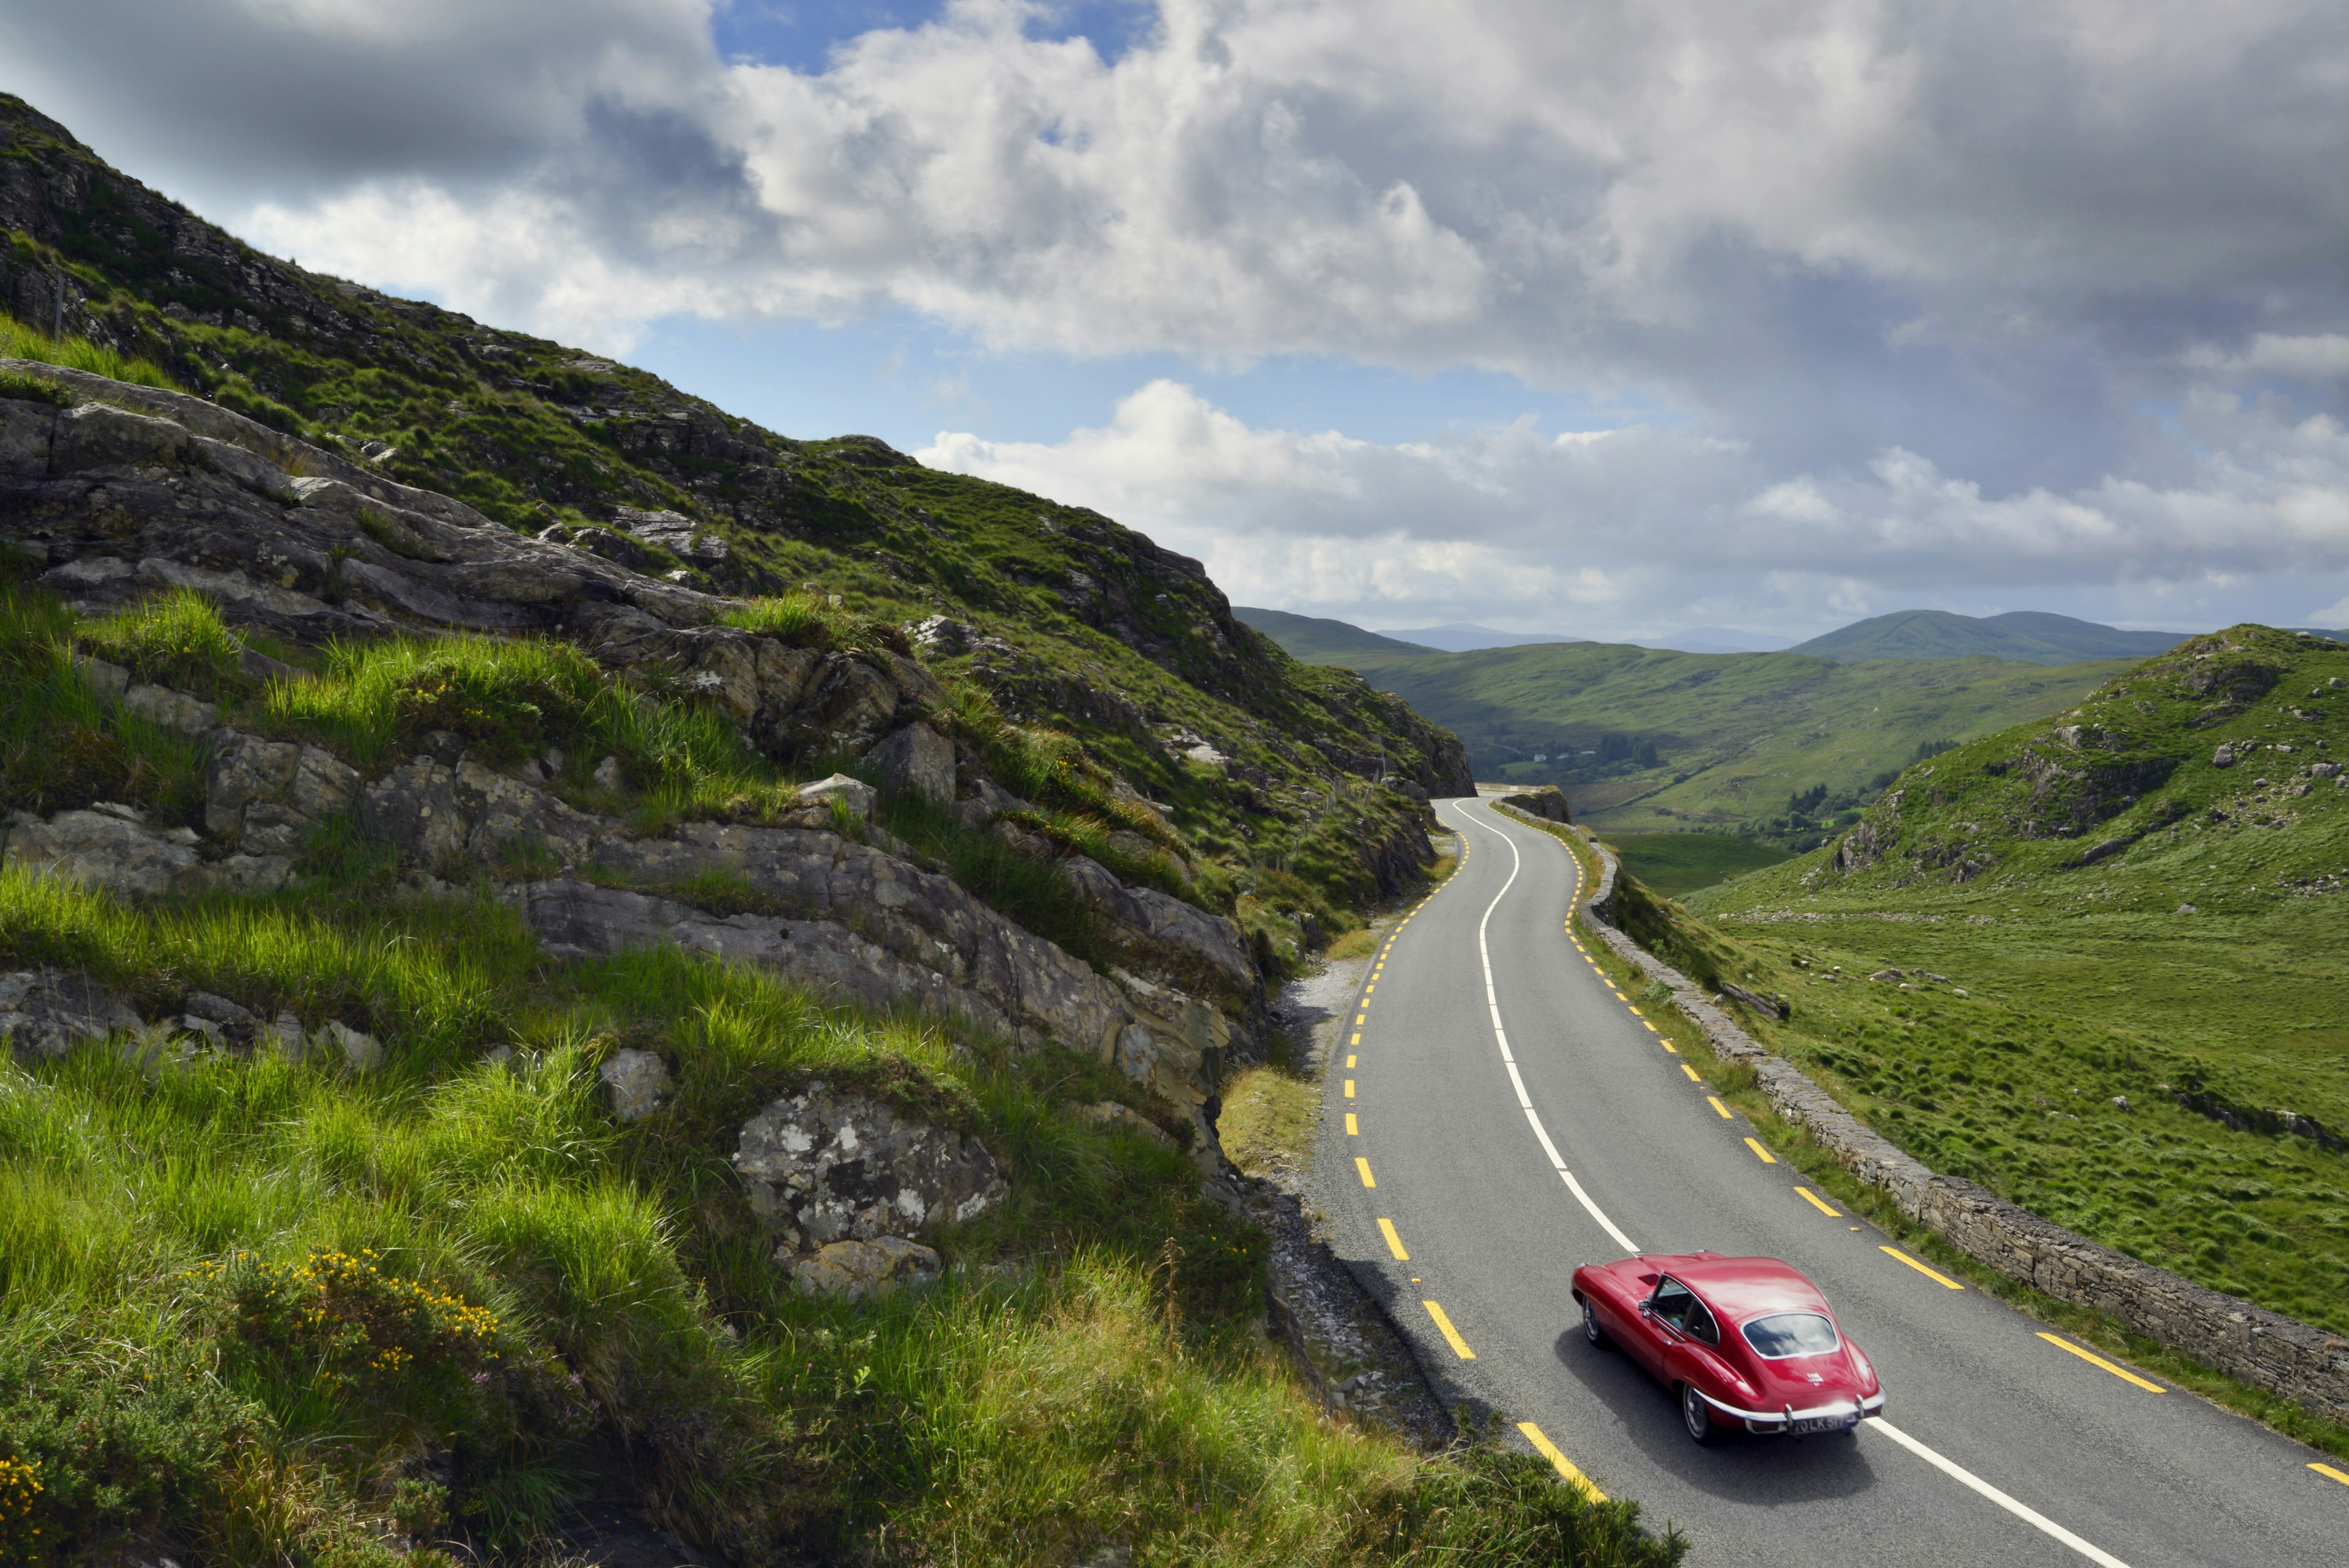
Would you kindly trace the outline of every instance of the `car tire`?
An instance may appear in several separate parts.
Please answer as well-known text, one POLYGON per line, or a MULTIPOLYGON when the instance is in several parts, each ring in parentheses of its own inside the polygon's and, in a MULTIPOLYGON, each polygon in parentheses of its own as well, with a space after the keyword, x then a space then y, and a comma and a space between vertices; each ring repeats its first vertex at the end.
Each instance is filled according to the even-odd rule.
POLYGON ((1723 1441, 1725 1434, 1713 1420, 1710 1407, 1692 1385, 1683 1383, 1677 1386, 1683 1425, 1692 1439, 1702 1446, 1712 1447, 1723 1441))
POLYGON ((1581 1302, 1583 1328, 1586 1337, 1592 1345, 1604 1349, 1610 1347, 1611 1343, 1604 1329, 1600 1325, 1590 1300, 1586 1295, 1581 1302))

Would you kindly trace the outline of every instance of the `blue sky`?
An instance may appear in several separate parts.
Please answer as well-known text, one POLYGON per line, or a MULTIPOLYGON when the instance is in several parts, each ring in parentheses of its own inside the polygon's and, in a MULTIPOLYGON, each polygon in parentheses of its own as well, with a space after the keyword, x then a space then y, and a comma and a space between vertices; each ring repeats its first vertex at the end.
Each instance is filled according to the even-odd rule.
POLYGON ((1392 627, 1457 621, 1643 639, 1713 625, 1797 638, 1894 607, 2044 608, 2140 626, 2349 623, 2349 13, 2308 0, 2115 9, 2098 0, 1992 0, 1956 11, 1921 0, 1696 0, 1679 7, 1516 0, 1138 0, 810 6, 780 0, 199 0, 0 4, 0 87, 24 94, 119 165, 278 254, 633 361, 787 434, 874 433, 931 462, 1100 508, 1205 561, 1236 599, 1392 627))

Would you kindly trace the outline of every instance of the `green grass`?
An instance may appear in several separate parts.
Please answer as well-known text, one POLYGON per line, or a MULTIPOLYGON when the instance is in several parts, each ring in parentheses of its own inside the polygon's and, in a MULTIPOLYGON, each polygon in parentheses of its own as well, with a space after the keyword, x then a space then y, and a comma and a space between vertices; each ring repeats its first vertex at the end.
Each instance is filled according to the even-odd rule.
MULTIPOLYGON (((87 371, 111 379, 170 390, 182 389, 164 370, 146 358, 124 354, 114 348, 74 335, 56 338, 0 314, 0 359, 25 359, 87 371)), ((54 391, 26 390, 7 394, 31 397, 45 400, 56 400, 54 391)), ((35 384, 47 389, 47 382, 35 384)))
POLYGON ((379 1521, 442 1518, 489 1542, 524 1542, 624 1443, 656 1517, 722 1552, 870 1542, 885 1557, 1013 1563, 1067 1545, 1127 1540, 1147 1562, 1677 1561, 1678 1548, 1638 1537, 1630 1508, 1585 1506, 1533 1461, 1480 1450, 1439 1462, 1329 1421, 1256 1330, 1262 1241, 1200 1198, 1182 1157, 1061 1114, 1061 1104, 1137 1093, 1092 1058, 950 1040, 934 1024, 824 1009, 761 976, 667 952, 548 969, 494 903, 316 894, 185 909, 121 909, 96 894, 0 875, 0 962, 74 961, 160 1002, 185 985, 379 1030, 389 1059, 379 1075, 352 1081, 328 1064, 210 1058, 140 1069, 98 1049, 0 1080, 0 1440, 45 1487, 0 1544, 58 1563, 121 1534, 158 1530, 219 1561, 388 1562, 379 1521), (951 1257, 993 1266, 868 1310, 807 1302, 771 1268, 726 1163, 735 1128, 763 1101, 816 1075, 984 1136, 1013 1179, 1010 1202, 947 1239, 951 1257), (622 1039, 658 1048, 677 1065, 678 1095, 663 1116, 623 1129, 600 1111, 593 1064, 622 1039), (451 1454, 450 1480, 419 1482, 406 1462, 422 1442, 451 1454), (499 1042, 517 1048, 511 1066, 482 1058, 499 1042))
POLYGON ((1726 835, 1694 833, 1609 835, 1607 842, 1617 851, 1626 867, 1648 886, 1670 897, 1677 897, 1791 858, 1789 852, 1764 842, 1726 835))

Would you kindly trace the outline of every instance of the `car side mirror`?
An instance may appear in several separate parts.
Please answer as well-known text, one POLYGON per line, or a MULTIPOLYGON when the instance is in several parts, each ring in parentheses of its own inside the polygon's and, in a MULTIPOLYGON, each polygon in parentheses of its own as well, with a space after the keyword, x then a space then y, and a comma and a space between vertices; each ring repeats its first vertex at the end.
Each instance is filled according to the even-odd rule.
POLYGON ((1652 1315, 1653 1306, 1651 1301, 1643 1299, 1639 1303, 1638 1309, 1642 1315, 1652 1315))

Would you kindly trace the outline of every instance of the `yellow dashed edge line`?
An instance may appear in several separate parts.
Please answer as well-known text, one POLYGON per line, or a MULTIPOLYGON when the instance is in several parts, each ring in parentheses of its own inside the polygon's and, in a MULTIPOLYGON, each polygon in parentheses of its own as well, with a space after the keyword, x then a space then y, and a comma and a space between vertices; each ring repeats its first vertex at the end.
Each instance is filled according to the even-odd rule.
POLYGON ((2323 1463, 2312 1462, 2307 1468, 2344 1485, 2349 1485, 2349 1473, 2323 1463))
POLYGON ((1797 1186, 1793 1189, 1821 1212, 1828 1217, 1842 1218, 1841 1213, 1828 1204, 1815 1192, 1808 1188, 1797 1186))
POLYGON ((1777 1164, 1775 1158, 1756 1139, 1749 1136, 1744 1139, 1746 1145, 1764 1164, 1777 1164))
POLYGON ((1363 1157, 1355 1157, 1355 1162, 1363 1186, 1367 1189, 1375 1189, 1375 1183, 1369 1162, 1363 1157))
MULTIPOLYGON (((1733 1115, 1718 1096, 1708 1096, 1707 1099, 1713 1107, 1723 1119, 1733 1119, 1733 1115)), ((1749 1145, 1758 1147, 1752 1139, 1747 1139, 1749 1145)), ((1696 1076, 1692 1073, 1691 1077, 1696 1076)))
POLYGON ((1392 1222, 1387 1218, 1381 1217, 1377 1220, 1377 1224, 1395 1261, 1409 1262, 1410 1258, 1392 1222))
POLYGON ((1680 1064, 1682 1070, 1691 1082, 1702 1082, 1701 1077, 1692 1066, 1684 1062, 1680 1064))
POLYGON ((1554 1445, 1534 1422, 1522 1420, 1517 1425, 1519 1430, 1541 1456, 1549 1461, 1567 1483, 1576 1489, 1589 1501, 1605 1502, 1607 1496, 1554 1445))
POLYGON ((1423 1299, 1423 1303, 1442 1334, 1459 1358, 1465 1360, 1475 1359, 1475 1354, 1452 1324, 1439 1304, 1433 1300, 1423 1299))
POLYGON ((1887 1245, 1879 1247, 1879 1251, 1953 1291, 1964 1290, 1963 1285, 1896 1248, 1887 1245))
POLYGON ((1359 1136, 1359 1129, 1355 1112, 1347 1112, 1345 1116, 1345 1129, 1348 1137, 1359 1136))
POLYGON ((2037 1337, 2097 1366, 2121 1379, 2155 1394, 2167 1393, 2162 1386, 2137 1375, 2105 1358, 2052 1334, 2039 1332, 2037 1337))

